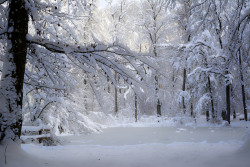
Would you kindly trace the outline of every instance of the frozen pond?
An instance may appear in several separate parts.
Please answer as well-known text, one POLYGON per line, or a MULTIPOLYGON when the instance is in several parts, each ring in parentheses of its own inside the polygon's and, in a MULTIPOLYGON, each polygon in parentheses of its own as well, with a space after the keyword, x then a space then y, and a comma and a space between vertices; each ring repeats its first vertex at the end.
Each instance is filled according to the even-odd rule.
POLYGON ((130 127, 119 127, 115 128, 111 128, 105 129, 101 133, 97 134, 83 135, 73 136, 69 136, 61 137, 65 140, 71 142, 67 144, 100 145, 132 145, 152 143, 156 143, 169 144, 175 142, 196 142, 194 143, 202 142, 213 143, 235 141, 241 141, 246 132, 247 129, 241 128, 217 128, 199 127, 197 128, 187 127, 130 127))

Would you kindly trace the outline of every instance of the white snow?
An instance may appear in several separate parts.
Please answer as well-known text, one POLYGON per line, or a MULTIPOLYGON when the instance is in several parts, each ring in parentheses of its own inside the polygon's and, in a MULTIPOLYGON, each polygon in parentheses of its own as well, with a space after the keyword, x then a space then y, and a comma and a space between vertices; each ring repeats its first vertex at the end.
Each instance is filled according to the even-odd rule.
POLYGON ((166 166, 175 167, 227 167, 248 167, 250 163, 250 135, 248 127, 249 124, 245 123, 246 127, 238 127, 234 126, 226 127, 194 127, 182 126, 176 127, 172 126, 158 127, 120 127, 106 128, 100 133, 95 133, 87 135, 69 136, 61 136, 60 139, 65 142, 59 146, 46 146, 30 144, 23 144, 20 148, 12 144, 7 147, 6 156, 7 165, 3 165, 5 161, 4 156, 5 148, 0 145, 0 153, 1 157, 0 162, 0 167, 91 167, 168 167, 166 166))
POLYGON ((22 131, 38 131, 42 129, 50 129, 50 127, 46 125, 42 125, 38 126, 22 126, 22 131))

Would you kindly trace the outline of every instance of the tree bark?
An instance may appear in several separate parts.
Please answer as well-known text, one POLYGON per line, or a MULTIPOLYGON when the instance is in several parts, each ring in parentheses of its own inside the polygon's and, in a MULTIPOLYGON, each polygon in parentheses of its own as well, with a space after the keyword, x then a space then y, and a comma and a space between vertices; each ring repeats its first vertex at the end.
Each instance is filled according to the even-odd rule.
POLYGON ((160 117, 162 115, 161 110, 161 104, 159 99, 158 98, 157 105, 157 116, 160 117))
POLYGON ((135 122, 139 121, 138 120, 138 113, 137 100, 137 95, 135 93, 135 122))
POLYGON ((212 92, 211 83, 209 75, 208 78, 208 83, 210 98, 212 113, 212 121, 215 121, 215 115, 214 104, 212 92))
MULTIPOLYGON (((117 90, 118 92, 116 85, 115 87, 115 115, 117 115, 118 111, 118 99, 117 90)), ((115 72, 115 78, 116 82, 118 82, 117 79, 117 72, 115 72)))
POLYGON ((157 116, 161 116, 161 103, 159 97, 159 84, 158 79, 159 79, 157 75, 155 77, 155 82, 156 80, 155 84, 156 92, 157 103, 156 107, 157 111, 157 116))
POLYGON ((230 85, 228 85, 230 84, 226 85, 226 98, 227 112, 227 120, 230 125, 230 114, 231 116, 230 107, 230 85))
POLYGON ((191 103, 191 108, 190 106, 191 114, 190 112, 191 117, 195 118, 195 115, 193 111, 193 103, 191 103))
MULTIPOLYGON (((186 86, 186 68, 184 68, 183 73, 183 80, 182 91, 184 92, 186 89, 185 84, 186 86)), ((185 99, 183 96, 182 98, 183 109, 184 115, 186 112, 185 99)))
POLYGON ((241 84, 242 98, 243 106, 244 114, 244 118, 246 122, 248 118, 247 113, 246 100, 245 96, 246 98, 245 91, 244 79, 242 65, 241 55, 239 51, 239 62, 240 70, 241 84))
MULTIPOLYGON (((208 74, 207 78, 208 82, 208 86, 210 98, 211 108, 212 112, 211 110, 212 117, 212 121, 215 121, 216 114, 215 116, 214 102, 213 98, 212 89, 211 82, 209 74, 208 74)), ((205 63, 207 69, 208 67, 207 58, 205 56, 205 63)))
POLYGON ((0 143, 3 143, 4 141, 11 140, 15 141, 19 139, 21 134, 22 120, 22 112, 23 90, 23 82, 24 78, 25 68, 27 49, 26 36, 28 32, 28 13, 25 7, 25 0, 9 0, 8 26, 7 40, 8 42, 8 51, 5 56, 4 61, 1 81, 0 111, 0 143))

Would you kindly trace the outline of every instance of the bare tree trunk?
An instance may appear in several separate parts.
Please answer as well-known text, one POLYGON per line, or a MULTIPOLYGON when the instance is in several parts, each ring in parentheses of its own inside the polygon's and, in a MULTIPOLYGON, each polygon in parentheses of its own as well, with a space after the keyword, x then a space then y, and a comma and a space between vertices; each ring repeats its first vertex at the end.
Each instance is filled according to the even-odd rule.
MULTIPOLYGON (((115 115, 117 115, 118 111, 118 97, 117 93, 118 91, 116 85, 115 87, 115 115)), ((115 79, 117 82, 117 72, 115 72, 115 79)))
POLYGON ((216 120, 215 119, 215 115, 214 104, 213 98, 211 85, 210 78, 208 75, 208 85, 209 89, 210 99, 212 111, 212 121, 216 120))
POLYGON ((208 109, 206 112, 206 117, 207 123, 210 119, 210 115, 208 109))
MULTIPOLYGON (((182 91, 184 92, 186 89, 186 85, 185 87, 186 83, 186 68, 184 68, 183 73, 183 80, 182 91)), ((183 109, 184 115, 186 112, 185 99, 183 96, 182 98, 183 109)))
POLYGON ((110 88, 109 81, 109 77, 107 77, 107 82, 108 86, 107 90, 108 88, 108 93, 111 93, 110 88))
POLYGON ((162 115, 161 110, 161 104, 159 99, 158 98, 157 105, 157 116, 160 117, 162 115))
POLYGON ((243 107, 244 113, 244 117, 245 121, 249 121, 247 120, 248 118, 247 114, 246 99, 245 90, 244 79, 242 65, 241 55, 239 52, 239 62, 240 70, 241 84, 242 97, 243 107))
POLYGON ((230 85, 228 85, 230 84, 226 85, 226 98, 227 112, 227 120, 230 125, 230 114, 231 116, 230 109, 230 85))
POLYGON ((159 85, 158 78, 159 80, 158 76, 155 76, 156 85, 155 83, 156 88, 156 92, 157 102, 157 107, 156 105, 157 109, 157 116, 161 116, 161 103, 159 97, 159 92, 158 94, 159 90, 159 86, 157 85, 159 85))
POLYGON ((135 122, 139 121, 138 120, 138 113, 137 100, 137 96, 135 92, 135 122))
POLYGON ((24 78, 25 68, 27 49, 26 36, 28 32, 28 14, 25 8, 25 0, 9 0, 8 28, 7 40, 8 42, 8 54, 5 56, 1 81, 0 111, 0 144, 6 140, 11 140, 15 141, 19 139, 21 134, 22 120, 22 113, 23 91, 23 82, 24 78))
POLYGON ((190 106, 191 114, 190 112, 191 117, 195 118, 195 115, 193 111, 193 103, 191 103, 191 108, 190 106))
POLYGON ((223 120, 226 120, 227 119, 226 112, 225 110, 222 110, 221 116, 223 120))

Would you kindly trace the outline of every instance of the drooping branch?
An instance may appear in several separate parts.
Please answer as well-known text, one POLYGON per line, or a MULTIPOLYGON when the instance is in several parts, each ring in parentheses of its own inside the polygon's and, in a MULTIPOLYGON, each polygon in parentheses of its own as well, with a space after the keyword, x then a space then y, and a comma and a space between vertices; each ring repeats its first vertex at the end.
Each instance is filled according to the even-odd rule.
POLYGON ((0 5, 1 5, 7 1, 8 0, 0 0, 0 5))
MULTIPOLYGON (((27 41, 31 44, 35 44, 41 46, 54 53, 60 53, 68 55, 68 57, 70 57, 69 55, 76 57, 78 61, 82 61, 86 63, 91 66, 91 62, 95 64, 102 64, 110 68, 111 68, 121 74, 128 76, 132 78, 132 76, 128 74, 127 67, 121 65, 117 66, 120 62, 122 58, 129 62, 132 66, 134 69, 138 70, 136 66, 131 62, 135 61, 139 61, 142 63, 146 64, 154 69, 158 70, 159 68, 150 61, 147 57, 131 51, 126 46, 118 45, 91 44, 88 46, 79 46, 81 45, 76 46, 61 42, 50 42, 50 41, 33 38, 31 38, 27 41), (80 56, 81 58, 78 57, 80 56)), ((95 65, 92 65, 93 68, 95 68, 95 65)))

